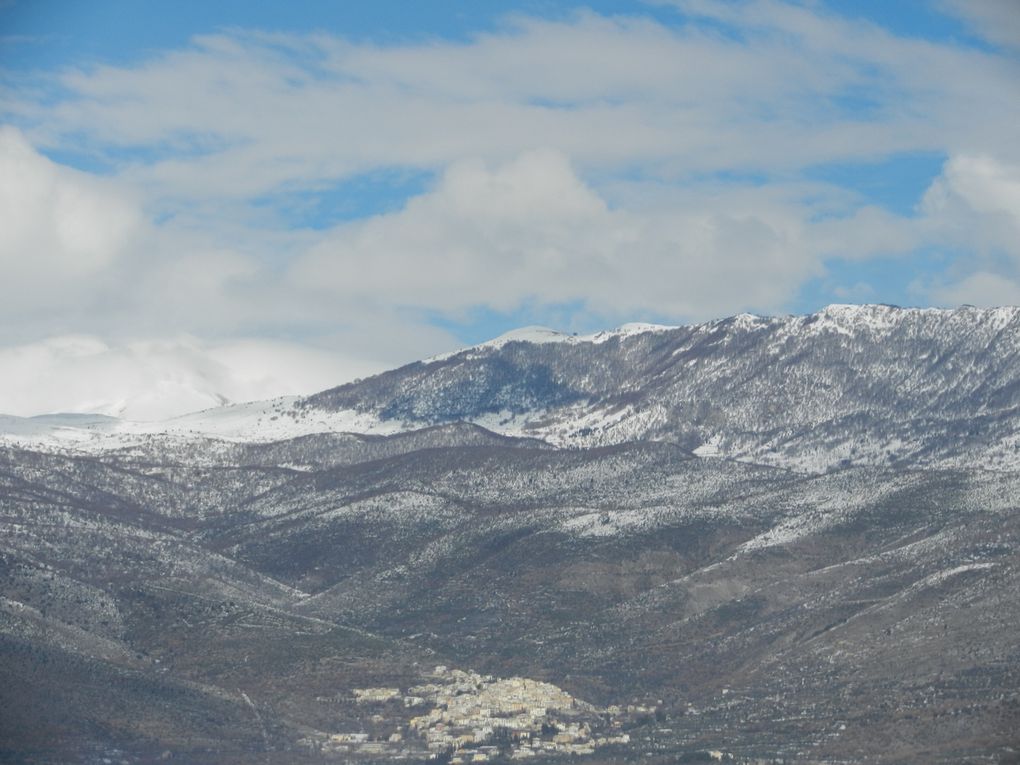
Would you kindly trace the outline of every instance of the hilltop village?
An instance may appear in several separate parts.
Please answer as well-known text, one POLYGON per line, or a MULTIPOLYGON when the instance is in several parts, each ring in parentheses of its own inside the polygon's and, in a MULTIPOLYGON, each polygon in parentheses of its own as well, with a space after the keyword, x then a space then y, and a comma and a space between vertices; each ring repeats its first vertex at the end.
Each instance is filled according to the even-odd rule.
POLYGON ((400 724, 393 724, 394 715, 374 715, 380 725, 372 732, 337 732, 320 741, 306 740, 306 745, 325 753, 402 756, 428 754, 433 760, 459 765, 502 758, 525 759, 541 754, 592 754, 597 748, 612 744, 627 744, 631 738, 624 730, 630 720, 656 713, 656 706, 639 704, 601 709, 580 700, 550 683, 519 677, 499 678, 439 665, 431 672, 430 682, 403 690, 396 688, 353 688, 353 700, 361 706, 407 710, 400 724))

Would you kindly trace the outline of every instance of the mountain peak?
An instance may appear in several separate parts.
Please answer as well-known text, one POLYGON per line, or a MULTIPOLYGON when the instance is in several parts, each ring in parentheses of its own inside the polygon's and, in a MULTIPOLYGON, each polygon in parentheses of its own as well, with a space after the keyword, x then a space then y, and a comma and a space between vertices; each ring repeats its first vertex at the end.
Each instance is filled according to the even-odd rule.
POLYGON ((560 342, 571 336, 570 335, 544 326, 532 325, 511 330, 491 340, 482 343, 474 347, 493 347, 498 348, 512 342, 524 342, 537 343, 560 342))

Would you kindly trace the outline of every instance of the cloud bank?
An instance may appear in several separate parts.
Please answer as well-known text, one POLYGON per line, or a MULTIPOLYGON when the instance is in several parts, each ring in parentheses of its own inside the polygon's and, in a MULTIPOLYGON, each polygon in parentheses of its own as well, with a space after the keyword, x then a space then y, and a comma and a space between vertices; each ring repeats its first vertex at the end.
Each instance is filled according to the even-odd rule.
POLYGON ((41 342, 0 349, 0 401, 7 403, 5 414, 24 416, 62 412, 96 413, 136 420, 158 420, 225 404, 313 392, 381 371, 378 365, 322 351, 257 340, 243 340, 214 346, 192 338, 130 343, 114 346, 90 334, 53 337, 41 342))

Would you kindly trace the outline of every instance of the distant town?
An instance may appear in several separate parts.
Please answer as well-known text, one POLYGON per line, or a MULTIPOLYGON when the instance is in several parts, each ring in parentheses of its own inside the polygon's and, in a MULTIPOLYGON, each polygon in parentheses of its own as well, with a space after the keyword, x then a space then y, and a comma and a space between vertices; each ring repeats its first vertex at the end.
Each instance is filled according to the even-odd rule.
POLYGON ((656 704, 636 704, 599 708, 578 699, 551 683, 520 677, 500 678, 440 665, 431 672, 431 682, 405 689, 387 687, 351 689, 351 698, 359 705, 379 707, 371 730, 340 732, 304 739, 303 745, 323 753, 404 756, 427 754, 431 759, 456 765, 499 758, 526 759, 542 754, 593 754, 598 747, 629 743, 630 737, 625 728, 639 720, 655 716, 656 704))

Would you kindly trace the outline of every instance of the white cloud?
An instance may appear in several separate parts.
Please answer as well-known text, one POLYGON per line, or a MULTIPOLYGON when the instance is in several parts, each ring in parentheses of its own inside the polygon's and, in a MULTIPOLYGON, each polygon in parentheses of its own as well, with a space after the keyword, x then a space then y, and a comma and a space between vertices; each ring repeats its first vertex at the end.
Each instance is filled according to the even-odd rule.
POLYGON ((1020 50, 1020 5, 1014 0, 943 0, 940 4, 946 11, 960 17, 979 35, 996 44, 1020 50))
POLYGON ((268 398, 281 395, 313 392, 382 370, 379 364, 305 346, 261 340, 242 340, 219 344, 204 343, 192 338, 128 343, 112 345, 93 335, 60 336, 40 342, 0 349, 0 413, 27 416, 55 412, 92 412, 140 420, 161 419, 226 403, 268 398))
POLYGON ((1006 256, 1014 268, 1020 268, 1020 164, 1010 164, 987 155, 961 155, 949 159, 940 175, 924 195, 920 208, 933 240, 988 258, 1006 256))
POLYGON ((957 283, 934 288, 932 292, 937 302, 947 305, 971 304, 981 307, 991 307, 1009 305, 1020 305, 1020 281, 997 274, 984 271, 979 271, 969 275, 957 283))
POLYGON ((982 150, 1009 162, 1017 152, 1013 126, 1020 123, 1020 73, 1015 62, 986 52, 896 36, 876 26, 825 12, 814 6, 762 0, 734 3, 676 2, 690 17, 672 27, 642 18, 581 13, 560 22, 517 17, 468 41, 379 45, 331 36, 232 32, 195 38, 190 45, 131 67, 100 66, 64 73, 57 96, 42 104, 23 96, 15 106, 37 140, 57 147, 71 135, 116 156, 118 148, 142 148, 152 159, 124 164, 118 178, 156 213, 175 216, 149 249, 172 250, 183 232, 205 232, 158 266, 136 278, 138 301, 163 306, 171 321, 204 317, 212 324, 243 326, 254 306, 282 315, 291 310, 313 324, 323 305, 271 285, 296 253, 313 250, 288 286, 318 287, 313 272, 348 299, 378 289, 380 311, 408 305, 446 312, 470 305, 508 310, 527 297, 542 301, 583 301, 602 311, 655 310, 680 319, 747 308, 779 309, 828 258, 863 258, 907 252, 923 238, 916 222, 858 200, 816 222, 817 202, 785 194, 803 169, 824 162, 871 160, 899 151, 942 151, 954 156, 982 150), (401 213, 341 226, 315 246, 313 232, 282 235, 264 194, 315 189, 383 168, 418 168, 440 173, 434 192, 410 201, 401 213), (612 197, 622 177, 674 204, 648 199, 633 207, 612 197), (170 285, 198 278, 191 303, 167 297, 170 285), (716 173, 759 174, 771 188, 734 179, 720 190, 716 173), (516 204, 533 204, 543 212, 527 225, 513 211, 516 204), (563 162, 523 162, 538 146, 563 162), (404 289, 405 274, 416 274, 420 289, 404 289), (475 195, 487 207, 474 216, 468 203, 475 195), (512 199, 499 183, 518 189, 512 199))
POLYGON ((821 258, 842 258, 848 260, 862 260, 878 256, 901 255, 910 252, 923 243, 923 237, 917 219, 894 214, 874 205, 866 205, 856 210, 849 216, 824 219, 812 224, 810 233, 813 249, 821 258))
POLYGON ((467 156, 502 162, 534 147, 552 147, 587 169, 623 169, 674 177, 724 170, 786 172, 821 162, 880 157, 899 150, 965 149, 978 143, 995 152, 1014 146, 1012 126, 1020 121, 1020 104, 1004 95, 1018 92, 1016 64, 976 51, 896 37, 877 27, 789 3, 761 2, 681 4, 735 30, 735 40, 696 20, 671 28, 646 19, 580 13, 564 22, 516 18, 499 30, 462 43, 437 41, 383 46, 326 35, 233 34, 198 37, 187 48, 162 54, 135 68, 101 66, 64 74, 56 106, 20 99, 16 109, 23 119, 39 118, 33 133, 40 141, 58 144, 67 136, 82 137, 103 147, 145 147, 158 159, 126 166, 125 174, 174 209, 231 198, 247 198, 296 184, 304 188, 387 167, 442 168, 467 156))
POLYGON ((921 206, 921 225, 930 244, 936 248, 966 251, 971 256, 962 263, 958 262, 955 271, 966 273, 949 284, 936 285, 931 290, 933 297, 943 304, 967 303, 984 306, 993 305, 1020 304, 1020 165, 1006 163, 986 155, 960 155, 947 162, 942 173, 925 194, 921 206))
POLYGON ((139 211, 116 185, 52 162, 35 151, 16 127, 0 126, 0 296, 7 310, 41 303, 46 305, 63 300, 67 291, 83 287, 82 280, 95 275, 110 267, 125 250, 142 223, 139 211))
POLYGON ((483 304, 507 311, 530 299, 546 304, 581 302, 592 312, 605 316, 624 316, 650 311, 673 315, 704 316, 725 309, 746 306, 776 310, 807 277, 817 271, 817 261, 807 247, 805 225, 794 205, 776 199, 772 192, 733 194, 707 199, 687 198, 682 205, 661 212, 614 209, 579 179, 564 156, 552 150, 526 152, 514 160, 494 167, 472 160, 453 164, 432 191, 412 199, 402 211, 338 227, 296 264, 293 279, 305 289, 323 289, 337 295, 384 294, 398 304, 452 311, 483 304))
POLYGON ((1020 223, 1020 167, 1001 162, 990 156, 963 155, 952 158, 944 168, 942 176, 925 195, 924 206, 931 215, 957 202, 961 202, 977 214, 994 215, 1003 214, 1015 223, 1020 223))

